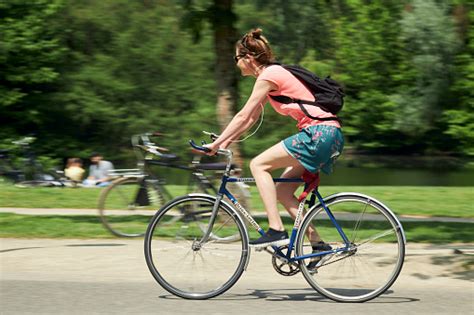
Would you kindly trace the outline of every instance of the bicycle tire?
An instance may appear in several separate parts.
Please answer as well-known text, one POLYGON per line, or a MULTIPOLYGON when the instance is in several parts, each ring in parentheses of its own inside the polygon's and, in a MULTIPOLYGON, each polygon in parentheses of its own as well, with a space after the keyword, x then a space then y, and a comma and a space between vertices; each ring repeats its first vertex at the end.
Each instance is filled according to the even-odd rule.
MULTIPOLYGON (((340 193, 326 198, 325 203, 334 215, 351 243, 350 250, 324 255, 316 262, 317 268, 309 268, 310 259, 300 260, 300 269, 307 282, 321 295, 338 302, 365 302, 377 297, 388 290, 400 274, 404 260, 406 239, 401 224, 392 212, 384 205, 371 197, 355 193, 340 193)), ((296 243, 296 249, 297 257, 313 253, 308 236, 315 226, 321 239, 335 250, 344 248, 345 244, 320 203, 309 210, 303 221, 299 230, 296 243)))
POLYGON ((116 236, 121 237, 140 237, 144 235, 149 221, 161 204, 163 198, 160 187, 152 187, 145 182, 143 177, 123 177, 115 180, 101 192, 98 205, 100 221, 106 229, 116 236), (141 204, 137 203, 137 195, 141 186, 147 184, 146 193, 152 193, 156 194, 157 198, 148 198, 148 204, 141 204))
POLYGON ((150 222, 145 236, 144 249, 147 266, 155 279, 165 290, 179 297, 198 300, 207 299, 220 295, 232 287, 241 276, 248 262, 249 254, 247 230, 241 219, 234 210, 226 202, 221 202, 218 209, 216 221, 213 227, 212 234, 223 237, 237 233, 241 236, 233 242, 220 242, 212 237, 200 247, 197 245, 202 238, 204 232, 200 226, 200 223, 209 221, 216 198, 209 195, 199 194, 201 195, 187 195, 175 198, 160 209, 150 222), (172 216, 180 216, 182 220, 174 220, 172 216), (186 208, 186 210, 176 209, 179 207, 186 208), (219 220, 225 218, 225 222, 219 220))
POLYGON ((65 186, 58 181, 40 180, 25 180, 27 181, 23 181, 16 183, 15 182, 15 186, 21 188, 25 188, 44 187, 61 187, 65 186))

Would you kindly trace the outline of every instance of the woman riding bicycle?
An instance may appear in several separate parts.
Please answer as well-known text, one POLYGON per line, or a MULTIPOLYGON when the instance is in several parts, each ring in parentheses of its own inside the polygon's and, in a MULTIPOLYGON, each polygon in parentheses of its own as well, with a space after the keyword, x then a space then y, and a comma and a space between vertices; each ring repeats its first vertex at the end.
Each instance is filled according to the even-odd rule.
MULTIPOLYGON (((214 155, 218 149, 225 149, 256 122, 263 109, 264 104, 269 101, 272 107, 281 115, 289 116, 297 121, 298 133, 285 139, 266 150, 253 159, 250 164, 250 168, 253 175, 268 216, 269 224, 269 230, 260 238, 249 243, 255 247, 263 247, 271 245, 279 246, 288 243, 288 235, 285 229, 277 208, 277 200, 281 202, 293 218, 295 219, 299 203, 294 194, 300 183, 282 183, 274 184, 271 174, 273 170, 285 168, 282 177, 287 178, 294 178, 301 177, 305 171, 316 174, 321 170, 328 174, 332 171, 332 165, 342 151, 344 142, 340 123, 336 120, 328 120, 322 121, 313 119, 307 116, 297 104, 282 104, 268 96, 286 95, 295 99, 314 100, 313 94, 295 77, 288 71, 278 64, 274 64, 275 58, 267 40, 262 34, 262 29, 255 29, 244 35, 236 44, 236 50, 235 61, 243 76, 254 76, 256 80, 253 90, 245 105, 234 117, 219 137, 211 144, 205 146, 212 151, 208 155, 214 155)), ((311 116, 318 118, 329 118, 335 116, 315 106, 305 106, 311 116)), ((313 247, 322 241, 314 229, 309 236, 313 247)))

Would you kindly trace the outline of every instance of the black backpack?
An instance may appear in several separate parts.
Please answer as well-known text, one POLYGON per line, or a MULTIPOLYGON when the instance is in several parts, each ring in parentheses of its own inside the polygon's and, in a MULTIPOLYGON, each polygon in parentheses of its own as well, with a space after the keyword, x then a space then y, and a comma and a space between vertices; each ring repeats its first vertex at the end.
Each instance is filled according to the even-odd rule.
POLYGON ((331 113, 335 115, 343 108, 343 100, 344 94, 342 86, 334 80, 329 77, 329 76, 324 79, 320 78, 313 73, 306 69, 296 65, 286 65, 277 63, 273 63, 281 66, 292 74, 311 91, 315 98, 315 101, 311 101, 291 98, 287 96, 281 95, 276 96, 270 95, 271 98, 276 101, 284 104, 297 103, 305 115, 313 119, 322 121, 335 120, 341 121, 336 117, 320 118, 310 115, 303 105, 307 105, 318 106, 323 110, 331 113))

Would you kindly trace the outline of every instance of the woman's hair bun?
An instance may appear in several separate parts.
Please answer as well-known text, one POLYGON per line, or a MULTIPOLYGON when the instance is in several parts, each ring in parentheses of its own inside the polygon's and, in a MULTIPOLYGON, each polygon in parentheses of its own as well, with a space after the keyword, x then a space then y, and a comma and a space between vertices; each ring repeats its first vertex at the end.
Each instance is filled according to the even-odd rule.
POLYGON ((258 28, 253 30, 250 33, 252 37, 256 39, 260 39, 262 33, 262 29, 258 28))
POLYGON ((266 65, 274 62, 274 56, 269 44, 265 37, 262 34, 262 28, 255 28, 246 33, 236 44, 236 48, 240 54, 241 53, 248 54, 254 56, 255 60, 262 65, 266 65))

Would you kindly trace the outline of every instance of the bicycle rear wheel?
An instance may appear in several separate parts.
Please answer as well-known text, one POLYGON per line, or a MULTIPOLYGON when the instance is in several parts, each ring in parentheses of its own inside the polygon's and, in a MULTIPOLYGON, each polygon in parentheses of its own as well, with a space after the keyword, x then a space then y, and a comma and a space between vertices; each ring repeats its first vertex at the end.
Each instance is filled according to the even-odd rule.
POLYGON ((165 289, 175 295, 189 299, 207 299, 221 294, 233 286, 243 273, 249 255, 248 246, 248 237, 244 226, 239 216, 227 205, 222 202, 217 210, 217 216, 209 240, 204 243, 200 243, 206 231, 209 223, 216 198, 211 196, 203 195, 199 196, 182 196, 171 201, 158 212, 149 224, 145 237, 145 255, 148 268, 158 283, 165 289))
POLYGON ((116 180, 109 186, 102 191, 99 200, 99 211, 100 219, 104 226, 112 233, 117 236, 124 237, 139 237, 144 235, 149 221, 156 211, 161 206, 163 198, 160 185, 151 185, 142 177, 124 177, 116 180))
POLYGON ((355 193, 343 193, 327 198, 326 205, 332 212, 351 244, 348 249, 337 230, 321 205, 316 206, 306 216, 302 223, 298 236, 296 250, 298 256, 307 255, 313 253, 309 238, 315 227, 322 240, 334 249, 342 251, 322 256, 316 268, 308 268, 310 259, 300 260, 300 268, 305 278, 311 286, 321 294, 333 300, 341 302, 364 302, 374 298, 385 292, 394 283, 400 272, 403 264, 405 251, 405 239, 402 226, 390 210, 373 198, 355 193))
POLYGON ((62 187, 66 186, 59 181, 47 180, 28 180, 26 181, 22 181, 15 184, 16 187, 23 188, 42 187, 62 187))

